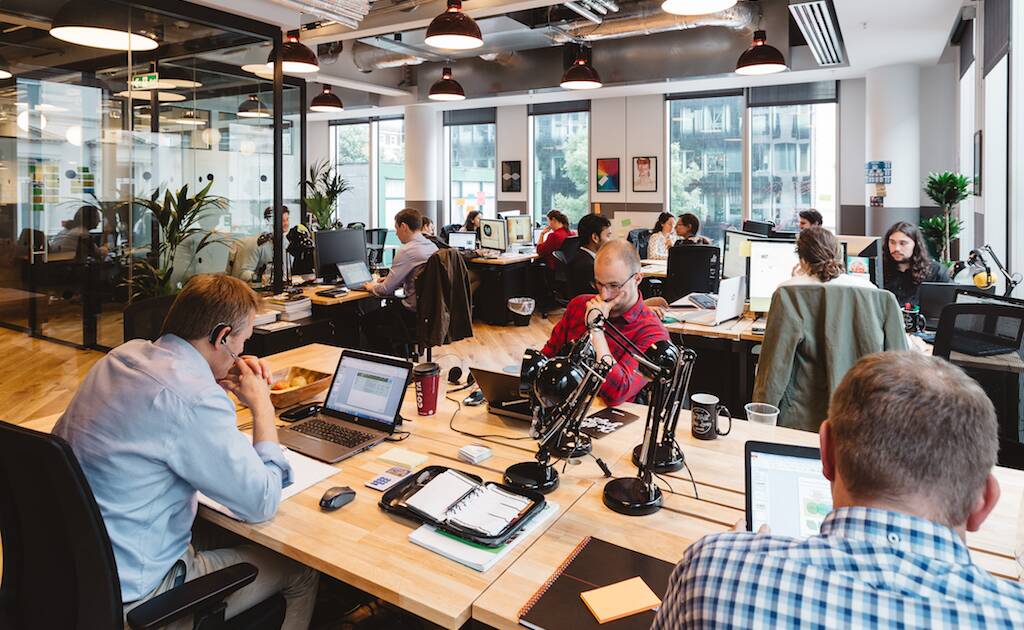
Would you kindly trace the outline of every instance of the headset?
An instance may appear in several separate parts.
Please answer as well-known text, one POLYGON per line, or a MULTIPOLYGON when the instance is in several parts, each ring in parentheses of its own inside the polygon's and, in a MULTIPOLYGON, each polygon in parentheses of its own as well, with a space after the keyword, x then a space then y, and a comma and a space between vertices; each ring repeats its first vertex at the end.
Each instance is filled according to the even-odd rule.
POLYGON ((452 393, 461 391, 473 386, 475 384, 475 380, 471 372, 468 376, 465 385, 460 385, 460 381, 462 374, 462 370, 460 366, 453 366, 448 373, 448 383, 452 385, 457 385, 458 387, 448 390, 448 393, 452 393))
POLYGON ((226 345, 227 338, 231 333, 233 329, 230 325, 223 322, 220 322, 215 325, 209 336, 209 342, 217 347, 218 344, 223 347, 224 349, 236 362, 239 358, 239 356, 232 352, 226 345), (218 343, 218 339, 223 331, 227 331, 225 333, 218 343))

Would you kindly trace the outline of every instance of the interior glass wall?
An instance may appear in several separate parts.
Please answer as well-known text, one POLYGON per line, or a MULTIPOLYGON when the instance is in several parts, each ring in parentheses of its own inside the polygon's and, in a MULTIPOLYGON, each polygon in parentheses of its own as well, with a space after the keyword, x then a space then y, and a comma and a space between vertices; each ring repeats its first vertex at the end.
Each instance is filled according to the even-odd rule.
POLYGON ((462 223, 469 212, 476 210, 482 212, 485 217, 496 218, 496 123, 451 125, 445 127, 449 161, 449 219, 451 223, 462 223))
POLYGON ((578 112, 535 115, 531 117, 533 133, 532 143, 533 169, 532 187, 533 193, 533 212, 536 220, 543 222, 547 212, 555 208, 564 212, 573 224, 589 212, 589 112, 578 112))

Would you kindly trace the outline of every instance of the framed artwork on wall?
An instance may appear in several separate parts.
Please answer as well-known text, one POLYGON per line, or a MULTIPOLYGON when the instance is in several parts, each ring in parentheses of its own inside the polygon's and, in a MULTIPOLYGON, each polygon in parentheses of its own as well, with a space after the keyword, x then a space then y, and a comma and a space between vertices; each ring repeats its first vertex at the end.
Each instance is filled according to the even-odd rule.
POLYGON ((521 161, 501 161, 501 192, 516 193, 521 192, 522 188, 522 180, 521 161))
POLYGON ((633 169, 632 188, 633 192, 658 192, 657 171, 657 156, 640 156, 632 158, 633 164, 633 169))
POLYGON ((597 158, 597 193, 616 193, 620 191, 620 183, 619 158, 597 158))

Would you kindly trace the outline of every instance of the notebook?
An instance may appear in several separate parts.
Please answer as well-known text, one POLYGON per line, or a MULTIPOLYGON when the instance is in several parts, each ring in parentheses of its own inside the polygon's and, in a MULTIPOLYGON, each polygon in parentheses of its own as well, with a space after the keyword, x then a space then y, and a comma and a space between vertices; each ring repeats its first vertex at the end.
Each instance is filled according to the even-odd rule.
POLYGON ((657 611, 649 610, 600 624, 581 597, 584 592, 619 583, 639 576, 659 600, 664 597, 674 564, 592 537, 587 537, 575 549, 519 613, 520 625, 537 630, 554 630, 564 628, 576 630, 598 629, 607 630, 649 630, 657 611))
POLYGON ((533 506, 533 501, 526 497, 508 492, 494 485, 482 484, 454 470, 447 470, 434 478, 421 489, 406 500, 406 506, 438 523, 444 522, 488 536, 496 536, 521 517, 533 506))

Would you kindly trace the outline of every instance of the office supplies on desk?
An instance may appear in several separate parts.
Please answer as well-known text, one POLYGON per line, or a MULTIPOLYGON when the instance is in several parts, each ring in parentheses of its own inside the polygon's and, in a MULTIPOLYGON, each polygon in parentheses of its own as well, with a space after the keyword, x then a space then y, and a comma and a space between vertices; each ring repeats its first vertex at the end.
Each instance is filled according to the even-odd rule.
POLYGON ((337 486, 328 489, 321 498, 319 503, 321 508, 325 511, 333 511, 343 507, 355 499, 356 494, 354 490, 348 486, 337 486))
POLYGON ((411 470, 398 466, 394 466, 365 483, 366 486, 378 491, 383 492, 391 488, 411 474, 411 470))
POLYGON ((345 295, 349 293, 349 289, 345 287, 337 287, 329 289, 321 290, 316 292, 317 296, 330 298, 339 297, 345 295))
POLYGON ((479 444, 465 445, 459 450, 458 455, 459 459, 474 464, 478 464, 491 456, 492 452, 490 448, 479 444))
MULTIPOLYGON (((564 628, 583 630, 601 628, 600 624, 581 599, 582 592, 614 584, 639 576, 659 598, 664 597, 674 564, 592 537, 586 537, 572 552, 520 611, 520 625, 537 630, 554 630, 564 628)), ((620 620, 614 627, 620 629, 649 630, 655 616, 653 609, 620 620)))
POLYGON ((394 447, 389 450, 381 454, 378 458, 382 461, 413 470, 420 467, 428 460, 427 456, 409 450, 401 447, 394 447))
POLYGON ((635 577, 620 582, 581 593, 581 597, 588 608, 597 620, 602 624, 631 616, 638 613, 656 609, 661 605, 661 601, 640 577, 635 577))

